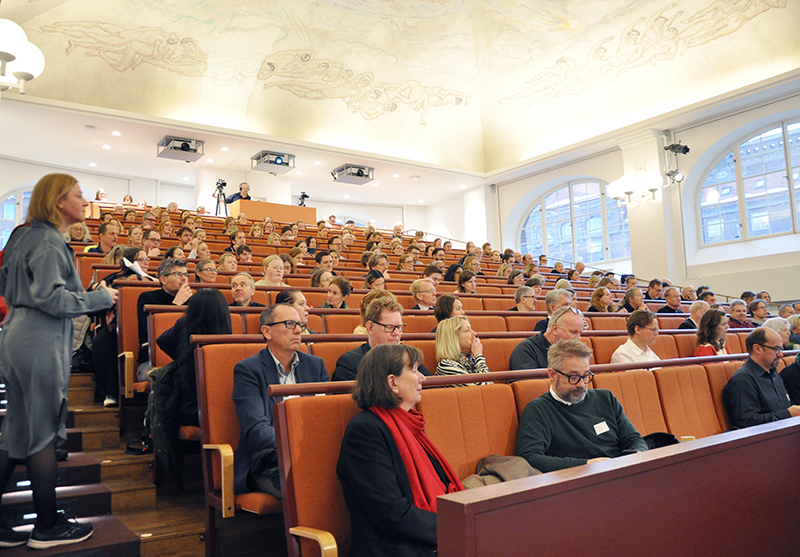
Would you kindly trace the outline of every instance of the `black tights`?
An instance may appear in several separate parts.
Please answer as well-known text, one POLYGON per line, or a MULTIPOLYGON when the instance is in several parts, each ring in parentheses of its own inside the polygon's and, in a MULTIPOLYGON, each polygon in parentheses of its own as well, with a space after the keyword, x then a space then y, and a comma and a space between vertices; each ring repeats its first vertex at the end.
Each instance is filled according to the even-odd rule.
MULTIPOLYGON (((37 514, 36 527, 44 529, 50 528, 55 525, 57 521, 56 495, 55 491, 57 479, 56 436, 44 449, 28 457, 26 461, 28 478, 30 479, 33 492, 34 506, 37 514)), ((0 451, 0 485, 2 489, 0 498, 5 490, 18 460, 9 458, 7 451, 0 451)))

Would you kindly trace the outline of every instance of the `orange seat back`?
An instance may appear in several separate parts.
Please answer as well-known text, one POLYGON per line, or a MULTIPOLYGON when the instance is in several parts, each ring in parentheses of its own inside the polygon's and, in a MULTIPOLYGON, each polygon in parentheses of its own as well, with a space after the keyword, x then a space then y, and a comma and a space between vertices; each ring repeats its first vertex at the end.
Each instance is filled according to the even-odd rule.
POLYGON ((505 316, 506 326, 506 330, 510 331, 533 332, 535 325, 544 317, 531 315, 522 314, 518 316, 505 316))
POLYGON ((666 432, 667 428, 661 408, 661 404, 654 375, 650 370, 632 370, 627 372, 615 373, 602 373, 596 374, 593 381, 595 388, 606 389, 610 390, 622 405, 626 415, 640 434, 644 436, 656 432, 666 432))
POLYGON ((591 337, 591 342, 593 350, 594 359, 597 364, 606 364, 610 363, 612 355, 617 348, 628 340, 628 336, 615 336, 611 337, 591 337))
POLYGON ((611 316, 613 317, 591 317, 592 325, 592 330, 609 330, 627 332, 626 325, 627 318, 623 317, 611 316))
POLYGON ((500 316, 470 315, 468 317, 473 330, 483 333, 498 332, 506 332, 506 324, 504 318, 500 316))
POLYGON ((434 375, 437 363, 435 344, 435 340, 415 340, 413 341, 403 341, 403 344, 405 344, 419 348, 423 353, 423 360, 422 364, 434 375))
MULTIPOLYGON (((696 346, 696 336, 692 334, 677 334, 673 336, 678 352, 678 357, 683 358, 693 357, 696 346)), ((665 335, 660 335, 660 337, 665 335)))
POLYGON ((463 309, 466 311, 481 311, 484 309, 481 298, 461 296, 460 299, 462 303, 463 309))
POLYGON ((683 317, 667 316, 663 316, 659 315, 657 318, 659 327, 661 329, 673 330, 677 330, 681 324, 687 318, 683 317))
POLYGON ((739 337, 734 333, 726 333, 726 347, 729 354, 738 354, 745 353, 746 351, 744 344, 741 343, 739 337))
POLYGON ((725 386, 733 374, 745 363, 742 359, 738 361, 709 363, 704 365, 706 372, 713 402, 719 424, 727 430, 731 426, 724 406, 722 393, 725 386))
POLYGON ((549 378, 540 378, 538 379, 532 379, 517 381, 511 384, 513 391, 517 413, 519 417, 529 402, 548 391, 551 383, 549 378))
POLYGON ((404 332, 409 333, 431 333, 432 330, 437 327, 437 321, 434 315, 403 315, 403 321, 408 325, 404 332))
POLYGON ((323 359, 325 363, 325 367, 329 375, 332 376, 335 370, 337 360, 341 355, 362 345, 364 342, 356 341, 354 342, 330 342, 314 343, 310 345, 310 353, 323 359))
POLYGON ((425 432, 462 479, 476 472, 476 466, 479 460, 491 454, 506 456, 515 455, 518 421, 511 386, 504 384, 468 386, 448 389, 425 389, 417 409, 425 416, 425 432))
POLYGON ((354 329, 361 324, 361 316, 358 314, 335 314, 331 313, 325 315, 325 331, 329 334, 353 334, 354 329))
POLYGON ((491 311, 508 311, 516 305, 513 298, 483 298, 483 309, 491 311))
MULTIPOLYGON (((285 522, 289 526, 305 526, 319 529, 332 533, 335 537, 340 555, 348 555, 350 551, 350 518, 336 470, 343 437, 349 421, 360 411, 349 394, 314 397, 299 397, 286 400, 276 405, 276 420, 281 456, 281 475, 286 484, 283 498, 285 522)), ((300 539, 301 555, 314 555, 319 553, 319 546, 308 540, 300 539)))
POLYGON ((483 353, 485 357, 487 366, 490 371, 508 371, 510 356, 517 344, 523 340, 522 338, 505 338, 501 339, 491 338, 481 340, 483 347, 483 353))
POLYGON ((656 341, 652 347, 652 350, 658 355, 660 359, 675 359, 679 357, 679 353, 676 344, 675 338, 671 335, 659 335, 656 339, 656 341))
POLYGON ((667 367, 653 370, 662 404, 664 416, 669 432, 677 437, 690 436, 700 438, 716 434, 722 431, 714 405, 707 375, 702 365, 667 367))

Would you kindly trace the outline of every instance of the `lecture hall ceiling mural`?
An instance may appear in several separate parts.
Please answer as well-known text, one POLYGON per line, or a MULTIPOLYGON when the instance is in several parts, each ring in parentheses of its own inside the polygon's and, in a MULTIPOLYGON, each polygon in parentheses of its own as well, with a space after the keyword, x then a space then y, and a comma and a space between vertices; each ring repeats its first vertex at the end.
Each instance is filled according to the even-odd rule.
POLYGON ((19 22, 48 59, 45 73, 29 85, 29 95, 376 154, 482 173, 510 167, 544 153, 800 68, 799 0, 361 0, 2 0, 0 16, 19 22))

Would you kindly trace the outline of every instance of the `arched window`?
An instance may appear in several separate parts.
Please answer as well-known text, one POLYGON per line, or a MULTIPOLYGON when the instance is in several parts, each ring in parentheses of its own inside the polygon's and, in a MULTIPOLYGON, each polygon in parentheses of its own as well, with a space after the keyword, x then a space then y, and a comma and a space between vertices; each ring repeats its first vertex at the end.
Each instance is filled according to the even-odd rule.
POLYGON ((2 200, 0 207, 0 249, 4 248, 14 228, 25 220, 27 213, 32 191, 32 187, 24 187, 11 192, 6 198, 2 200))
POLYGON ((700 223, 703 245, 734 241, 742 241, 770 235, 790 234, 800 231, 798 209, 800 205, 800 122, 789 123, 783 122, 729 147, 713 165, 699 191, 700 223))
POLYGON ((606 184, 599 181, 574 181, 558 187, 536 201, 524 222, 520 234, 520 245, 523 253, 530 253, 536 256, 543 253, 554 260, 591 263, 631 257, 626 207, 605 195, 606 184))

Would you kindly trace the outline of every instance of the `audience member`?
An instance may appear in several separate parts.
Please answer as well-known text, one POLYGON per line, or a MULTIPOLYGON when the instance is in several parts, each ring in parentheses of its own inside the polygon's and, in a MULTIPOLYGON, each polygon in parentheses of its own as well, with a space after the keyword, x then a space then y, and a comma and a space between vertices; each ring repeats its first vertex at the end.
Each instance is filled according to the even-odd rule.
POLYGON ((515 286, 522 286, 524 281, 524 276, 522 271, 517 269, 513 269, 509 274, 507 278, 507 284, 515 286))
POLYGON ((253 278, 249 273, 241 272, 234 276, 231 280, 231 288, 233 300, 231 307, 265 307, 264 304, 254 302, 252 299, 255 292, 255 282, 253 278))
POLYGON ((385 290, 385 279, 382 273, 376 270, 370 270, 365 276, 364 284, 363 284, 362 288, 368 290, 385 290))
POLYGON ((529 286, 533 289, 536 296, 538 297, 542 295, 544 284, 545 283, 544 278, 540 275, 533 275, 525 282, 525 286, 529 286))
POLYGON ((229 234, 231 245, 223 250, 229 252, 235 252, 236 248, 241 245, 245 245, 247 237, 244 231, 236 229, 229 234))
POLYGON ((419 310, 433 310, 436 302, 436 288, 431 279, 418 279, 411 284, 410 291, 415 303, 415 305, 410 309, 419 310))
POLYGON ((241 245, 236 248, 235 254, 238 262, 243 263, 248 263, 252 262, 252 250, 249 246, 245 245, 241 245))
POLYGON ((682 301, 693 301, 697 300, 696 291, 692 285, 687 285, 682 289, 681 296, 682 301))
POLYGON ((655 344, 659 330, 655 314, 646 309, 640 309, 635 311, 628 317, 626 326, 629 337, 627 341, 616 349, 611 358, 611 364, 656 361, 660 359, 650 347, 655 344))
POLYGON ((187 258, 186 255, 182 248, 178 246, 171 246, 166 252, 164 256, 166 258, 173 258, 182 260, 186 262, 187 258))
POLYGON ((373 270, 380 272, 385 279, 389 279, 390 277, 388 271, 389 263, 388 258, 385 254, 379 253, 375 253, 371 255, 368 264, 368 269, 373 270))
POLYGON ((395 296, 391 292, 383 290, 375 290, 369 292, 363 296, 360 305, 360 325, 354 328, 353 334, 360 334, 367 335, 366 322, 366 309, 373 300, 378 299, 383 299, 385 298, 397 301, 395 296))
POLYGON ((549 349, 547 363, 550 388, 548 392, 528 403, 520 416, 516 454, 526 459, 531 466, 543 472, 548 472, 596 462, 624 455, 647 450, 647 445, 625 414, 621 405, 610 391, 603 389, 587 389, 593 375, 588 365, 592 350, 579 340, 563 340, 549 349))
POLYGON ((781 337, 782 346, 784 350, 789 350, 788 345, 790 341, 791 332, 788 320, 780 317, 772 317, 765 321, 762 326, 769 328, 777 332, 781 337))
POLYGON ((129 228, 128 234, 128 245, 131 247, 143 247, 143 237, 144 231, 140 225, 134 225, 129 228))
POLYGON ((117 243, 119 230, 117 225, 110 223, 103 223, 98 227, 99 241, 97 244, 91 246, 87 246, 83 251, 87 253, 106 253, 112 249, 117 243))
POLYGON ((431 280, 435 288, 438 289, 440 281, 443 279, 443 272, 440 268, 435 265, 429 265, 425 267, 422 273, 422 278, 426 278, 431 280))
POLYGON ((283 282, 284 270, 284 263, 280 256, 276 255, 270 255, 262 260, 262 268, 263 278, 254 284, 258 286, 283 287, 289 286, 283 282))
POLYGON ((68 234, 64 235, 65 239, 72 242, 92 242, 92 237, 85 223, 86 222, 77 222, 72 224, 69 228, 68 234))
POLYGON ((468 270, 464 270, 459 275, 457 283, 456 293, 476 293, 477 283, 477 278, 473 272, 468 270))
POLYGON ((748 290, 743 292, 740 297, 745 303, 748 307, 751 302, 756 298, 756 296, 754 292, 748 290))
POLYGON ((726 346, 727 320, 724 311, 717 309, 711 309, 702 316, 696 335, 696 348, 694 352, 694 357, 701 357, 721 355, 728 355, 728 351, 726 346))
POLYGON ((195 282, 215 283, 218 273, 215 263, 209 259, 205 259, 198 262, 195 269, 195 282))
MULTIPOLYGON (((393 299, 374 299, 367 308, 365 315, 365 324, 367 331, 368 341, 361 346, 343 354, 338 358, 335 370, 332 376, 333 381, 354 380, 361 360, 371 348, 384 344, 399 344, 405 325, 402 321, 403 307, 393 299)), ((430 372, 420 362, 419 370, 423 375, 431 376, 430 372)))
MULTIPOLYGON (((413 271, 413 267, 414 263, 412 257, 406 254, 407 255, 401 255, 396 266, 397 270, 402 271, 413 271)), ((368 251, 364 253, 369 253, 368 251)))
POLYGON ((790 338, 789 342, 793 350, 800 349, 800 313, 790 317, 786 320, 789 322, 790 330, 790 338))
POLYGON ((558 275, 563 276, 565 275, 564 267, 563 263, 559 261, 560 262, 557 262, 553 265, 552 272, 558 275))
POLYGON ((778 316, 785 319, 791 316, 796 314, 795 310, 791 304, 783 304, 779 309, 778 316))
POLYGON ((340 309, 349 309, 346 303, 346 301, 352 290, 351 282, 347 278, 337 276, 332 279, 328 288, 326 301, 322 304, 321 308, 340 309))
POLYGON ((311 276, 310 286, 313 288, 321 288, 327 290, 333 278, 332 272, 324 269, 316 269, 311 276))
POLYGON ((443 320, 438 326, 436 334, 436 355, 438 362, 435 375, 442 376, 489 372, 483 353, 482 344, 472 328, 466 316, 459 316, 443 320))
POLYGON ((710 308, 709 304, 701 300, 696 300, 690 307, 690 316, 677 327, 680 329, 697 329, 702 318, 702 317, 710 308))
POLYGON ((532 288, 527 286, 520 286, 514 293, 515 306, 509 309, 509 311, 527 312, 531 312, 535 310, 536 297, 532 288))
POLYGON ((175 229, 174 225, 171 220, 166 220, 159 223, 157 228, 162 238, 169 238, 173 237, 173 234, 175 229))
POLYGON ((193 293, 188 283, 189 274, 186 268, 186 261, 172 258, 165 258, 158 267, 158 277, 162 288, 141 293, 137 300, 138 334, 140 348, 137 359, 139 366, 137 380, 143 380, 150 369, 149 354, 147 315, 144 310, 144 305, 174 305, 183 306, 189 299, 193 293))
POLYGON ((748 310, 752 317, 753 324, 758 327, 762 325, 768 318, 768 311, 766 302, 760 299, 754 299, 750 304, 748 310))
POLYGON ((713 291, 709 290, 705 290, 697 297, 701 300, 704 301, 710 305, 716 304, 717 303, 715 295, 713 291))
POLYGON ((632 313, 639 309, 642 309, 647 307, 644 302, 644 297, 641 290, 637 287, 634 286, 627 289, 618 312, 623 312, 632 313))
POLYGON ((556 309, 552 314, 552 319, 547 329, 544 333, 534 335, 520 342, 514 349, 510 358, 509 365, 510 370, 547 368, 547 352, 551 345, 563 340, 579 339, 584 328, 584 320, 582 314, 574 308, 568 306, 556 309))
POLYGON ((573 297, 572 293, 566 290, 555 289, 548 292, 545 296, 545 304, 548 317, 545 318, 537 322, 534 328, 534 332, 543 332, 548 330, 551 316, 555 313, 556 310, 562 307, 569 306, 573 297))
POLYGON ((683 313, 680 307, 681 298, 678 289, 673 287, 669 287, 664 290, 664 298, 666 302, 666 305, 658 309, 656 313, 666 314, 683 313))
POLYGON ((776 369, 782 354, 781 336, 774 330, 760 326, 747 336, 745 343, 749 358, 732 376, 723 389, 723 401, 732 429, 743 428, 775 421, 791 417, 800 416, 800 406, 793 404, 782 380, 776 369))
POLYGON ((763 300, 767 305, 768 307, 771 303, 771 297, 768 291, 764 290, 757 292, 756 298, 763 300))
POLYGON ((275 304, 287 304, 293 307, 297 312, 300 318, 301 334, 319 334, 308 326, 310 310, 310 307, 304 295, 300 290, 292 289, 284 289, 279 292, 275 298, 275 304))
POLYGON ((219 271, 236 272, 238 269, 238 265, 237 260, 234 254, 230 253, 224 253, 219 256, 218 262, 218 267, 219 271))
POLYGON ((736 299, 730 302, 730 316, 728 322, 728 327, 734 329, 753 328, 754 326, 751 322, 747 320, 747 307, 745 302, 740 299, 736 299))
POLYGON ((457 282, 460 275, 463 271, 463 266, 457 263, 455 263, 450 265, 444 275, 443 280, 447 282, 457 282))
POLYGON ((654 278, 649 282, 647 290, 644 295, 644 299, 651 300, 660 300, 662 292, 663 287, 663 283, 659 278, 654 278))
POLYGON ((253 491, 262 491, 275 494, 279 488, 270 476, 251 474, 250 470, 264 470, 262 464, 268 459, 265 449, 276 449, 273 409, 276 398, 268 395, 267 390, 270 385, 329 381, 329 377, 322 359, 299 350, 301 339, 301 322, 298 312, 289 304, 276 304, 264 310, 261 315, 259 325, 267 347, 258 353, 241 361, 234 367, 233 398, 241 431, 234 459, 235 492, 242 493, 253 491))
MULTIPOLYGON (((438 296, 434 309, 434 315, 437 319, 437 323, 442 321, 447 318, 465 315, 465 314, 461 300, 455 294, 443 294, 438 296)), ((436 332, 437 328, 434 328, 432 332, 436 332)))
POLYGON ((599 312, 604 313, 617 311, 613 303, 613 298, 609 289, 605 287, 599 287, 594 291, 590 300, 590 305, 587 312, 599 312))

